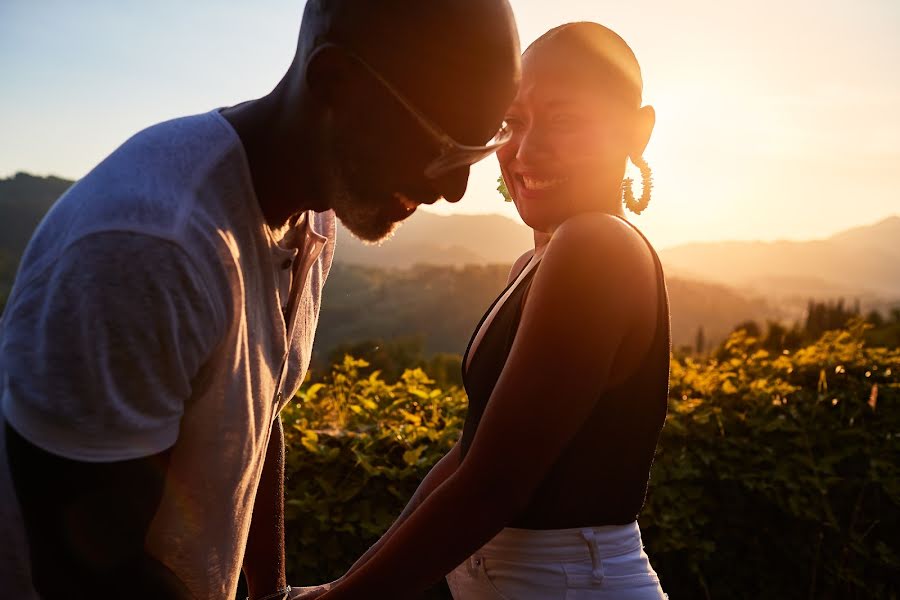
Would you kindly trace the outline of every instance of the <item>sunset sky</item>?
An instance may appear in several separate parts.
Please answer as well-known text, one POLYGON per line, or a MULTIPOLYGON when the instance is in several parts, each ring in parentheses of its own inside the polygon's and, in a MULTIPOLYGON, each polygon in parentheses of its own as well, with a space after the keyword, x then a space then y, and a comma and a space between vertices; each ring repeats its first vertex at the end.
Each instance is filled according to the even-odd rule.
MULTIPOLYGON (((655 174, 654 200, 646 213, 635 220, 660 247, 694 240, 812 238, 900 213, 900 3, 896 0, 819 0, 736 2, 708 0, 610 2, 601 0, 512 0, 523 46, 551 27, 571 20, 594 20, 614 29, 632 46, 644 70, 645 102, 657 107, 658 123, 646 155, 655 174)), ((152 123, 177 116, 201 112, 265 94, 274 86, 292 59, 303 4, 302 0, 195 0, 188 2, 169 0, 0 0, 0 178, 19 171, 79 178, 131 134, 152 123)), ((440 207, 441 211, 515 214, 494 191, 498 169, 493 158, 475 167, 466 198, 459 205, 440 207)))

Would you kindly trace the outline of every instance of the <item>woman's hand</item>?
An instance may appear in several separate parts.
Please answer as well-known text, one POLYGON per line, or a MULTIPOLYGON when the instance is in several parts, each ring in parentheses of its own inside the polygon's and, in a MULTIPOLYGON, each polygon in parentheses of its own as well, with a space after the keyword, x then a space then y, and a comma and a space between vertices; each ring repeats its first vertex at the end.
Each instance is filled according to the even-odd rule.
POLYGON ((292 587, 291 591, 288 595, 288 600, 313 600, 322 596, 336 584, 339 580, 336 581, 315 586, 299 587, 292 587))

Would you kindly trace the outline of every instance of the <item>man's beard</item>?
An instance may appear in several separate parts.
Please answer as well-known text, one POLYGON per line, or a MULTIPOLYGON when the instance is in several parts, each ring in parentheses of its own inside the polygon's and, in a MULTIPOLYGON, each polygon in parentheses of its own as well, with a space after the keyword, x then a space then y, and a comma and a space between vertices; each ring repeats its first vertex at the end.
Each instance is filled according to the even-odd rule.
POLYGON ((327 183, 332 207, 337 217, 353 236, 366 243, 371 243, 375 244, 389 239, 400 224, 384 214, 384 204, 379 203, 372 198, 367 199, 350 188, 347 170, 339 163, 335 163, 327 183))
POLYGON ((392 203, 381 194, 362 190, 360 184, 364 177, 359 166, 360 162, 356 157, 350 155, 349 149, 355 147, 352 140, 341 140, 338 131, 334 131, 327 146, 326 168, 328 174, 324 183, 325 191, 336 216, 352 235, 365 243, 376 244, 390 238, 399 225, 398 220, 388 213, 392 203))

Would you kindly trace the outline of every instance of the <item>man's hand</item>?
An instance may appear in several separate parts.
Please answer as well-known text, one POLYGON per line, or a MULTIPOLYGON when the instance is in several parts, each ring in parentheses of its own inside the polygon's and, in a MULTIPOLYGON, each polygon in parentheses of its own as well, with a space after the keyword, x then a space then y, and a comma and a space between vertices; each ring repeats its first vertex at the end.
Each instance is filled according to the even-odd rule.
POLYGON ((247 542, 243 565, 243 571, 247 581, 250 598, 259 598, 285 587, 284 518, 284 438, 280 415, 273 423, 264 465, 254 504, 251 525, 247 542))
POLYGON ((39 595, 46 600, 80 597, 85 594, 93 598, 168 599, 187 599, 192 597, 179 578, 145 549, 145 536, 162 496, 165 475, 171 454, 170 450, 144 458, 108 463, 93 463, 76 461, 54 455, 32 444, 5 422, 6 448, 12 479, 21 509, 32 560, 32 581, 39 595))

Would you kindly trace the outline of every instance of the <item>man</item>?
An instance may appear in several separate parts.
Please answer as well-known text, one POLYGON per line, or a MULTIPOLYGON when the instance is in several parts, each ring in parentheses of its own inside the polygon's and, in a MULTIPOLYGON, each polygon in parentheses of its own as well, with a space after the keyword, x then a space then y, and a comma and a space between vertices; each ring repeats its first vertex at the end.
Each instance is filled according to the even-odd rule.
POLYGON ((304 379, 317 321, 321 291, 333 256, 335 215, 361 240, 382 240, 420 204, 459 200, 466 189, 469 167, 504 141, 501 119, 519 84, 519 49, 514 21, 507 0, 308 0, 296 55, 286 75, 269 95, 236 106, 156 125, 134 136, 72 187, 44 218, 27 249, 2 322, 0 364, 7 457, 29 547, 32 582, 43 598, 231 598, 243 568, 252 598, 284 596, 283 439, 278 413, 304 379))

